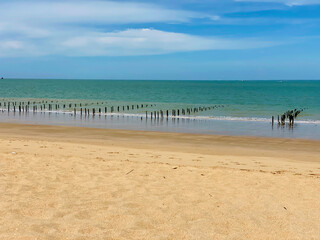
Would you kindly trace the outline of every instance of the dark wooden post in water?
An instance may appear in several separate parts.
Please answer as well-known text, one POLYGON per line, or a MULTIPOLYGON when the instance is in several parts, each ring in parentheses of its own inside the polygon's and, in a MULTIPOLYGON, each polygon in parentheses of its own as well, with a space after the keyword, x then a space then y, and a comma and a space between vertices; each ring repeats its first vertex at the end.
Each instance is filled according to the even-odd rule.
POLYGON ((107 113, 107 107, 105 107, 105 113, 107 113))
POLYGON ((272 116, 272 127, 274 124, 274 116, 272 116))
POLYGON ((92 109, 93 117, 95 114, 95 108, 92 109))
POLYGON ((169 112, 170 111, 166 110, 166 115, 167 119, 169 116, 169 112))
POLYGON ((74 115, 76 115, 76 108, 74 108, 74 115))
POLYGON ((148 117, 147 111, 146 110, 146 120, 148 117))
POLYGON ((285 125, 285 120, 286 116, 284 114, 282 115, 281 116, 281 124, 284 125, 285 125))

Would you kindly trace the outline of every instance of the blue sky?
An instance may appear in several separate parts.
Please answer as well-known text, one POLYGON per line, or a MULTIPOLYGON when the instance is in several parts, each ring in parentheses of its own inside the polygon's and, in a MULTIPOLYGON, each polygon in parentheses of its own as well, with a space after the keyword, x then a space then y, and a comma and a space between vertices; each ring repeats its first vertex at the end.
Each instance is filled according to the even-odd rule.
POLYGON ((320 79, 320 0, 162 0, 148 1, 64 0, 0 0, 0 75, 7 78, 54 78, 117 79, 227 80, 292 79, 320 79))

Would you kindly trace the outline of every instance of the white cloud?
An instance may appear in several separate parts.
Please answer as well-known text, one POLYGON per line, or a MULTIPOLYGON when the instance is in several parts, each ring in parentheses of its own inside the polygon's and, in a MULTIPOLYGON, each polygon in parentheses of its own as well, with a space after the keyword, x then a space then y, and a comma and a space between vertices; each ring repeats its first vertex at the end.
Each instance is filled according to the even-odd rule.
POLYGON ((265 3, 276 3, 283 4, 289 6, 295 6, 312 5, 316 5, 320 4, 320 0, 234 0, 237 2, 248 2, 265 3))
POLYGON ((276 44, 273 42, 265 42, 246 39, 240 40, 226 39, 222 38, 202 37, 179 33, 168 32, 151 29, 127 29, 129 30, 107 33, 93 33, 84 37, 80 36, 69 39, 63 42, 61 50, 67 54, 74 55, 114 56, 131 55, 140 55, 163 54, 176 52, 191 51, 226 49, 243 49, 265 47, 276 44))
POLYGON ((67 38, 62 32, 60 36, 56 36, 47 40, 43 40, 35 43, 29 40, 20 44, 20 51, 10 51, 10 49, 0 48, 0 55, 20 56, 64 55, 67 56, 125 56, 146 55, 165 54, 179 52, 208 50, 237 49, 246 49, 266 47, 275 45, 275 42, 261 41, 254 39, 231 39, 195 36, 186 34, 161 31, 153 29, 129 29, 122 31, 105 33, 95 32, 77 33, 79 34, 67 38))
POLYGON ((162 31, 146 28, 127 29, 116 31, 105 30, 110 26, 121 28, 121 24, 146 24, 157 22, 175 23, 190 21, 194 18, 206 18, 212 21, 218 20, 219 16, 212 16, 186 11, 167 9, 157 5, 138 3, 99 1, 74 1, 18 1, 0 3, 1 14, 0 25, 0 56, 32 56, 55 55, 82 56, 118 56, 164 54, 177 52, 222 49, 239 49, 263 47, 274 45, 275 43, 257 40, 216 38, 208 36, 196 36, 188 34, 162 31), (104 25, 98 29, 96 25, 104 25))
POLYGON ((209 18, 213 19, 217 16, 206 15, 190 11, 168 9, 158 5, 142 3, 127 2, 105 1, 98 0, 86 1, 82 0, 78 1, 63 1, 13 1, 0 3, 1 14, 1 18, 10 21, 23 21, 29 23, 35 23, 39 24, 41 20, 47 23, 84 23, 115 24, 163 22, 184 22, 189 21, 194 18, 209 18))

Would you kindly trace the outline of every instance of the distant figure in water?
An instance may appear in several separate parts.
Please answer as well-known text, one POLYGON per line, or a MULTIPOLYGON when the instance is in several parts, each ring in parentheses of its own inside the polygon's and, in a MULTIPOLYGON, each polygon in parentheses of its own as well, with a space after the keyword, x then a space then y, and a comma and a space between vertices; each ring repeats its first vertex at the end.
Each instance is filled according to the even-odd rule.
POLYGON ((5 78, 1 77, 2 80, 5 78))

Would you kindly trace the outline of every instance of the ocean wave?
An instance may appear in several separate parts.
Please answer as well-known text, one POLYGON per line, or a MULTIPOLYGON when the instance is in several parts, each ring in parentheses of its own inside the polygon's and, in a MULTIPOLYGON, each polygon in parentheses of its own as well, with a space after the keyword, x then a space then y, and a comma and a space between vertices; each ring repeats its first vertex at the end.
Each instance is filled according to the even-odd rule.
MULTIPOLYGON (((168 119, 175 119, 198 120, 206 120, 211 121, 209 120, 224 121, 232 121, 253 122, 260 122, 271 123, 271 118, 255 117, 247 117, 225 116, 205 116, 185 115, 181 115, 179 116, 169 116, 168 119)), ((129 117, 134 117, 145 118, 147 114, 143 113, 120 113, 116 112, 112 113, 101 113, 97 112, 96 111, 95 116, 111 116, 118 117, 116 116, 129 117)), ((28 114, 63 114, 74 115, 74 111, 62 110, 53 110, 49 111, 47 110, 43 112, 40 111, 36 112, 29 111, 28 114)), ((302 120, 295 120, 295 123, 304 124, 320 124, 320 120, 304 119, 300 119, 302 120)), ((2 112, 7 112, 7 109, 0 108, 1 113, 2 112)), ((148 119, 152 119, 150 113, 152 112, 148 112, 148 119)), ((76 111, 76 115, 81 115, 81 111, 76 111)), ((86 115, 83 111, 82 116, 86 116, 86 115)), ((92 112, 90 112, 90 116, 92 116, 92 112)), ((275 123, 277 123, 277 119, 275 119, 275 123)), ((17 115, 20 112, 16 112, 17 115)), ((23 114, 26 112, 22 112, 23 114)), ((155 119, 154 117, 153 115, 153 119, 155 119)), ((166 116, 164 116, 165 120, 166 116)))

